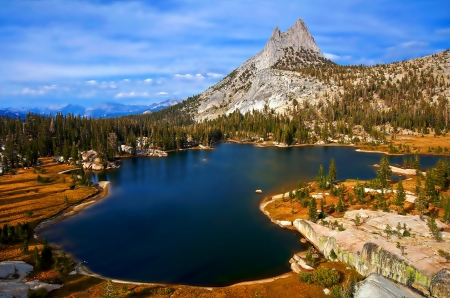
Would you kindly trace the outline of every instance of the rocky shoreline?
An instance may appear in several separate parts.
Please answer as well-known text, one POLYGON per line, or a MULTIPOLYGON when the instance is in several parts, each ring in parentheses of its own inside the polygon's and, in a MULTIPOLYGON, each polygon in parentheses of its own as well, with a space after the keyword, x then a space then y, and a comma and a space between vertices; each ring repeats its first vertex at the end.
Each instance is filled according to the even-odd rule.
MULTIPOLYGON (((426 296, 441 297, 450 297, 450 263, 436 252, 440 249, 450 251, 450 232, 441 232, 444 242, 438 242, 433 239, 426 222, 420 220, 419 216, 394 214, 379 211, 363 210, 346 211, 342 218, 327 217, 324 221, 329 222, 337 221, 344 228, 340 230, 330 228, 329 225, 319 224, 302 219, 297 219, 292 222, 273 219, 269 212, 265 210, 266 206, 275 201, 280 199, 283 195, 279 194, 265 199, 260 204, 261 211, 269 217, 271 221, 283 228, 293 229, 299 232, 327 259, 341 261, 353 267, 359 273, 364 276, 374 275, 375 282, 368 279, 368 283, 378 284, 380 280, 392 280, 396 283, 400 283, 426 296), (387 224, 394 228, 398 222, 408 227, 411 232, 411 237, 397 237, 384 234, 387 224), (356 222, 356 217, 363 219, 361 224, 356 222)), ((300 255, 294 255, 291 261, 291 269, 297 273, 311 269, 300 255)), ((438 226, 441 230, 448 229, 447 225, 437 221, 438 226)))

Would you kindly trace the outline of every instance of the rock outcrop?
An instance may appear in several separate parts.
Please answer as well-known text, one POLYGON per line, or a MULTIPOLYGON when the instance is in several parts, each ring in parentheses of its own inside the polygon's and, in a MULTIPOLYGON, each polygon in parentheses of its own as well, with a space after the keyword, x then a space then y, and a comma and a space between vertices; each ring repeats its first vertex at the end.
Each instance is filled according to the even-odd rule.
POLYGON ((435 277, 431 283, 430 289, 434 296, 437 297, 446 298, 450 298, 450 270, 446 269, 442 269, 435 277))
POLYGON ((320 57, 324 57, 303 20, 299 19, 294 25, 285 32, 281 32, 278 28, 278 26, 275 28, 271 37, 266 44, 265 49, 254 57, 256 69, 262 69, 269 68, 275 64, 278 60, 284 56, 284 49, 287 48, 292 47, 294 51, 308 50, 320 57))
MULTIPOLYGON (((450 245, 448 241, 436 242, 431 236, 424 222, 420 221, 414 216, 403 216, 375 211, 361 210, 346 213, 343 219, 332 219, 331 221, 337 220, 346 230, 341 231, 304 220, 298 219, 293 222, 293 226, 313 244, 325 257, 330 258, 332 250, 336 254, 337 259, 354 267, 356 271, 365 276, 374 273, 379 274, 401 283, 409 285, 426 294, 428 290, 433 296, 450 290, 450 283, 445 283, 449 276, 450 264, 436 252, 440 249, 450 251, 450 245), (398 238, 393 235, 383 236, 386 225, 399 222, 402 227, 404 222, 411 227, 411 237, 398 238), (354 219, 357 214, 363 214, 361 223, 356 226, 354 219)), ((447 238, 447 233, 443 232, 443 239, 447 238)), ((392 228, 395 232, 395 224, 392 228)))
POLYGON ((370 274, 365 280, 360 282, 355 285, 354 298, 400 298, 404 297, 415 298, 424 297, 419 294, 414 292, 410 289, 406 287, 396 283, 380 275, 376 274, 370 274))
POLYGON ((21 281, 33 270, 33 266, 30 265, 22 261, 7 261, 5 262, 0 262, 0 298, 24 298, 28 297, 29 290, 36 290, 41 288, 45 288, 48 292, 62 287, 62 285, 56 284, 51 284, 39 282, 38 280, 31 281, 24 283, 21 281))

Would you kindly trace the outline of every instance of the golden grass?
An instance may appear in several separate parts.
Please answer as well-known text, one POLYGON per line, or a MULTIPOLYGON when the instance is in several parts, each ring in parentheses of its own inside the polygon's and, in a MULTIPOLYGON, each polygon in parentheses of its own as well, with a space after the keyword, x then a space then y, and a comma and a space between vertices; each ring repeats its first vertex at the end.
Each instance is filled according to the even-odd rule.
POLYGON ((73 190, 70 189, 71 181, 71 176, 66 174, 56 175, 57 172, 73 168, 74 167, 53 162, 51 158, 42 158, 43 164, 37 169, 20 169, 18 174, 0 176, 0 225, 7 224, 14 225, 20 222, 38 222, 54 215, 66 208, 65 197, 67 196, 69 204, 78 202, 96 193, 97 189, 89 187, 77 187, 73 190), (50 179, 48 183, 41 183, 37 181, 38 174, 39 176, 50 179), (32 215, 27 216, 27 212, 32 212, 32 215))
MULTIPOLYGON (((389 139, 389 141, 396 150, 399 150, 394 154, 408 154, 405 146, 409 146, 410 149, 409 154, 413 154, 415 153, 429 155, 450 155, 450 136, 434 136, 434 134, 428 134, 426 135, 421 135, 417 136, 409 135, 398 135, 393 139, 389 139), (446 147, 449 151, 444 151, 446 147), (401 148, 398 147, 401 145, 401 148), (441 151, 438 149, 441 148, 441 151)), ((380 151, 388 153, 392 153, 390 151, 389 145, 378 145, 376 146, 364 145, 357 146, 362 150, 373 151, 380 151)))
MULTIPOLYGON (((409 145, 413 151, 411 152, 416 152, 416 148, 420 154, 436 154, 436 149, 440 146, 443 150, 446 146, 450 151, 450 136, 436 136, 436 137, 432 134, 427 134, 429 135, 417 136, 401 135, 396 137, 393 141, 394 145, 398 146, 400 144, 405 145, 409 145), (433 151, 429 153, 429 149, 433 149, 433 151)), ((450 152, 443 152, 440 154, 450 155, 450 152)))
MULTIPOLYGON (((327 297, 320 286, 307 284, 300 282, 297 274, 292 273, 288 277, 275 280, 270 282, 259 284, 239 285, 220 288, 207 289, 205 288, 185 286, 158 286, 123 284, 114 284, 120 294, 127 297, 171 297, 176 298, 180 297, 189 298, 215 297, 219 298, 232 297, 255 297, 256 292, 259 297, 269 298, 284 297, 302 298, 311 297, 327 297), (166 289, 170 289, 171 295, 163 294, 166 289)), ((106 281, 84 276, 76 275, 64 283, 64 287, 51 294, 51 297, 102 297, 105 292, 105 287, 106 281)))

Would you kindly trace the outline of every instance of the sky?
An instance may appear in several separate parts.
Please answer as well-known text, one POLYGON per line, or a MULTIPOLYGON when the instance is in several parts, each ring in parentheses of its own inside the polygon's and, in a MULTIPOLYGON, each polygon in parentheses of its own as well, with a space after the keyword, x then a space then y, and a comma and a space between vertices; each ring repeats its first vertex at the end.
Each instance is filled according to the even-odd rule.
POLYGON ((128 1, 46 0, 40 1, 0 0, 0 108, 13 107, 58 107, 69 103, 90 107, 109 102, 145 105, 170 99, 184 99, 189 96, 201 93, 262 49, 277 25, 284 32, 300 18, 304 20, 316 42, 326 57, 339 64, 365 64, 388 63, 433 54, 450 48, 450 3, 446 0, 409 1, 359 0, 336 1, 332 0, 279 0, 275 1, 255 0, 198 0, 128 1))

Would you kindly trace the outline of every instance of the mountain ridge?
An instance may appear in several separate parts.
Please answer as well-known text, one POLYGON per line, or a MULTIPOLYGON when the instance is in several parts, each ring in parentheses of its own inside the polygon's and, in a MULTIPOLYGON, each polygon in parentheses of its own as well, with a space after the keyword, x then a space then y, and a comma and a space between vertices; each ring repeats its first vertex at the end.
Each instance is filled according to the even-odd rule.
POLYGON ((96 118, 101 117, 113 117, 130 115, 135 114, 146 114, 158 111, 181 102, 181 100, 173 99, 169 99, 158 103, 154 103, 150 105, 129 105, 113 102, 107 102, 91 107, 86 108, 80 105, 70 103, 60 107, 40 108, 29 108, 25 107, 21 108, 0 108, 0 116, 16 117, 19 116, 23 119, 30 112, 43 115, 55 114, 57 113, 78 115, 86 117, 92 117, 96 118))

